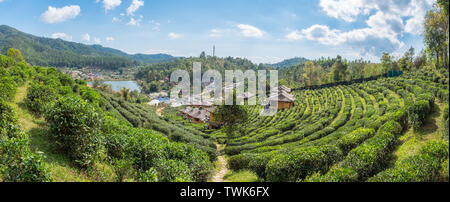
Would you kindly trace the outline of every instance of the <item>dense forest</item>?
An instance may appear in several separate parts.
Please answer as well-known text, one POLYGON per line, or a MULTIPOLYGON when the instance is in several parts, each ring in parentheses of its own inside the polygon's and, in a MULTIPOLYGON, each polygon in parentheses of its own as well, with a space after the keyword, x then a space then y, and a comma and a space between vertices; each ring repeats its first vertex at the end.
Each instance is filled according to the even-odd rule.
POLYGON ((65 41, 60 39, 55 39, 39 37, 24 33, 5 25, 0 25, 0 53, 6 55, 9 48, 14 48, 20 50, 27 62, 33 65, 59 67, 87 67, 102 68, 114 70, 118 70, 119 68, 134 67, 140 65, 171 61, 174 57, 164 54, 146 55, 142 54, 130 55, 118 50, 97 45, 88 45, 72 42, 65 41))

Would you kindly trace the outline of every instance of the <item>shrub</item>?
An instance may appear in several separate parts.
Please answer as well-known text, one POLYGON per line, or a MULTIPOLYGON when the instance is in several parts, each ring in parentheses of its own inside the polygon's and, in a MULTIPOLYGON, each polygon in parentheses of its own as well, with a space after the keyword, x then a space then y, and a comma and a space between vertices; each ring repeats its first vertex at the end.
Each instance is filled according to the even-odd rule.
POLYGON ((350 168, 357 172, 359 180, 363 180, 385 168, 388 161, 388 155, 395 141, 395 136, 390 133, 378 133, 375 136, 365 141, 363 144, 349 152, 349 153, 340 166, 344 168, 350 168))
POLYGON ((156 169, 158 172, 158 178, 160 182, 187 182, 192 181, 192 180, 189 173, 189 169, 187 165, 184 162, 170 159, 171 160, 164 160, 158 161, 156 165, 156 169))
POLYGON ((443 122, 444 128, 444 133, 447 139, 448 139, 449 135, 449 105, 447 104, 444 108, 443 120, 444 124, 443 122))
MULTIPOLYGON (((449 146, 448 141, 434 141, 428 143, 422 147, 418 155, 412 156, 398 163, 395 167, 382 172, 375 176, 369 179, 369 181, 382 182, 427 182, 436 181, 442 174, 438 171, 440 170, 443 159, 448 159, 449 151, 449 146)), ((448 161, 447 163, 447 169, 448 167, 448 161)))
POLYGON ((321 173, 316 173, 311 176, 307 177, 304 181, 305 182, 354 182, 358 180, 358 173, 353 170, 350 168, 342 168, 336 167, 338 168, 333 168, 327 173, 323 175, 319 174, 321 173))
POLYGON ((341 150, 344 154, 346 154, 353 149, 363 142, 367 139, 373 136, 375 132, 375 130, 371 129, 362 128, 354 131, 344 136, 340 139, 338 140, 337 145, 341 150))
POLYGON ((18 123, 16 116, 15 118, 15 113, 11 106, 4 101, 4 100, 0 99, 0 139, 3 138, 12 138, 16 136, 20 131, 20 126, 16 123, 18 123))
POLYGON ((439 165, 435 159, 430 156, 424 155, 420 155, 414 156, 408 158, 404 160, 398 165, 395 168, 386 170, 371 178, 367 181, 376 182, 427 182, 432 181, 435 177, 433 173, 436 173, 437 169, 439 165))
POLYGON ((268 163, 266 168, 267 178, 268 181, 280 182, 283 181, 296 181, 314 173, 315 172, 324 172, 328 170, 334 163, 340 160, 342 156, 342 152, 336 147, 332 146, 324 146, 320 147, 310 147, 302 148, 294 150, 288 154, 283 154, 276 156, 268 163))
POLYGON ((392 120, 387 122, 380 127, 378 131, 380 133, 391 133, 396 136, 400 135, 402 133, 403 129, 401 125, 397 122, 392 120))
POLYGON ((51 131, 56 143, 70 159, 74 161, 79 166, 86 167, 92 164, 99 145, 99 138, 101 119, 98 109, 92 106, 85 101, 77 97, 70 97, 63 97, 57 100, 46 115, 46 119, 50 126, 51 131))
POLYGON ((158 175, 157 171, 153 168, 150 168, 150 169, 144 172, 141 172, 138 179, 139 182, 158 182, 158 175))
POLYGON ((449 158, 446 159, 446 160, 442 162, 441 167, 440 176, 440 180, 445 182, 449 182, 449 158))
POLYGON ((4 139, 0 141, 0 171, 3 181, 10 182, 47 182, 51 181, 48 169, 47 169, 42 161, 43 157, 41 154, 36 154, 32 152, 29 148, 29 138, 25 134, 21 133, 14 138, 4 139))
POLYGON ((4 76, 0 77, 0 99, 3 99, 7 101, 11 101, 14 97, 16 93, 18 87, 16 83, 12 77, 2 77, 4 76))
POLYGON ((2 180, 8 182, 42 182, 51 181, 48 171, 42 162, 43 156, 40 154, 33 153, 29 148, 29 137, 20 130, 20 126, 15 116, 13 109, 0 98, 0 175, 2 176, 2 180))
POLYGON ((27 96, 25 102, 29 110, 35 113, 40 114, 45 113, 50 103, 52 102, 56 99, 58 91, 54 87, 46 85, 34 84, 28 89, 27 96))
POLYGON ((408 120, 409 126, 413 127, 416 130, 420 128, 423 124, 431 110, 431 107, 429 102, 424 100, 420 100, 415 103, 407 107, 408 116, 408 120))

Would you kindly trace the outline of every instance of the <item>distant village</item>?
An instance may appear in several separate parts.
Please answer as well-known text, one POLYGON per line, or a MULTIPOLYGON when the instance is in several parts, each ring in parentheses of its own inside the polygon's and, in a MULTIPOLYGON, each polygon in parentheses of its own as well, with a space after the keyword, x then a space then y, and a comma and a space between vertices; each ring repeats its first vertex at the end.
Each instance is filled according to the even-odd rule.
POLYGON ((137 71, 139 69, 135 68, 130 68, 118 70, 109 70, 94 68, 93 68, 86 67, 77 69, 69 68, 61 68, 61 71, 71 76, 72 78, 77 79, 89 81, 93 81, 97 79, 100 80, 114 81, 115 80, 132 80, 134 79, 134 75, 137 71))
MULTIPOLYGON (((223 124, 214 120, 214 115, 215 107, 213 101, 209 101, 199 102, 202 104, 193 104, 201 98, 203 94, 207 94, 212 93, 213 89, 213 83, 212 85, 207 86, 203 93, 178 103, 172 103, 172 106, 176 107, 183 106, 187 106, 184 108, 179 110, 179 115, 186 119, 190 120, 193 123, 207 123, 210 129, 217 128, 221 127, 223 124)), ((295 103, 295 97, 291 93, 291 89, 283 85, 278 87, 278 93, 270 95, 268 101, 274 101, 278 102, 277 110, 287 109, 293 107, 295 103)), ((246 92, 243 95, 244 101, 256 96, 256 95, 246 92)), ((233 88, 233 86, 227 86, 224 88, 233 88)), ((224 99, 223 97, 218 99, 220 102, 224 99)), ((270 104, 265 106, 266 109, 270 107, 270 104)), ((236 84, 237 86, 244 84, 236 84)))

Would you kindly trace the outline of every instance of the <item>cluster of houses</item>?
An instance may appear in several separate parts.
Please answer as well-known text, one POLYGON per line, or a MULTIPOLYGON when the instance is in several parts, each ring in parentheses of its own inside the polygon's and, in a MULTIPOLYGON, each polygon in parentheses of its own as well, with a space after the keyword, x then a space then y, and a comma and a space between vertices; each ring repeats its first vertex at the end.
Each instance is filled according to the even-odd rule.
MULTIPOLYGON (((186 108, 179 110, 180 114, 183 118, 188 119, 193 123, 208 123, 210 128, 217 128, 222 126, 223 124, 214 120, 214 109, 215 111, 214 103, 206 101, 198 105, 193 105, 191 101, 196 99, 192 98, 186 101, 187 104, 185 104, 186 108)), ((277 100, 278 104, 278 109, 287 109, 293 107, 296 99, 291 93, 291 89, 283 85, 279 86, 278 93, 270 95, 269 100, 277 100)), ((243 96, 245 101, 257 95, 251 93, 245 92, 243 96)), ((208 93, 208 91, 205 92, 208 93)))

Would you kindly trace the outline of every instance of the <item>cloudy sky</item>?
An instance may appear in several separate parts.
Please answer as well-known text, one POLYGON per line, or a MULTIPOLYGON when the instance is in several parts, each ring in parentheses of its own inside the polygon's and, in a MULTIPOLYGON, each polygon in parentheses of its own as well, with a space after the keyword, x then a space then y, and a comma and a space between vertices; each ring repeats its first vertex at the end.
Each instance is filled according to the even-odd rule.
POLYGON ((83 0, 0 0, 0 24, 5 24, 34 35, 56 38, 88 44, 97 44, 122 50, 129 53, 166 53, 178 56, 198 56, 202 50, 212 55, 212 46, 216 45, 216 55, 223 57, 230 56, 247 58, 255 62, 271 63, 298 56, 314 59, 321 57, 334 57, 339 54, 348 59, 362 58, 377 61, 383 52, 393 53, 399 55, 412 46, 418 51, 423 48, 423 39, 421 35, 423 18, 427 10, 431 9, 435 0, 255 0, 83 0))

